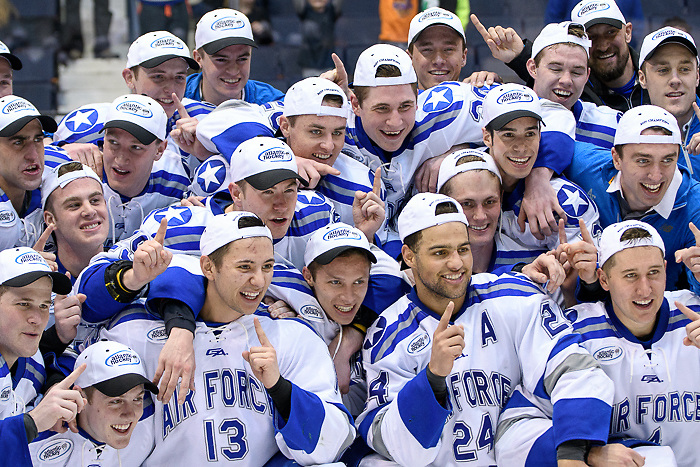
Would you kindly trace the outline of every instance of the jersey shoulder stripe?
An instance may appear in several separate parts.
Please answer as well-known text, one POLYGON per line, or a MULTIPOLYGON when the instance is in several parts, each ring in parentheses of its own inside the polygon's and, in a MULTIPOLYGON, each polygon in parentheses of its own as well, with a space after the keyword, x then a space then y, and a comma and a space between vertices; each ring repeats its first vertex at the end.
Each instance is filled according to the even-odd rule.
MULTIPOLYGON (((392 323, 387 323, 386 316, 381 315, 376 325, 377 329, 376 334, 381 333, 379 339, 372 343, 370 355, 370 362, 375 363, 391 354, 399 343, 414 333, 420 327, 420 322, 429 315, 413 302, 406 298, 406 308, 397 317, 392 323)), ((402 300, 391 306, 397 306, 402 300)), ((372 340, 376 340, 373 335, 372 340)))

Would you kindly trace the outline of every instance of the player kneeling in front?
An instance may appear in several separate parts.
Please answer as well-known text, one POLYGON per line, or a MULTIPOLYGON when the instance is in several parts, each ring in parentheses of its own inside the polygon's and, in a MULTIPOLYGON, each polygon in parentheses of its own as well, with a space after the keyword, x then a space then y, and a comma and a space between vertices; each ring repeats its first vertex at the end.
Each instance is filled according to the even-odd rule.
MULTIPOLYGON (((360 433, 378 454, 401 465, 420 466, 426 465, 443 466, 464 462, 479 466, 495 465, 493 445, 499 414, 515 385, 521 383, 554 402, 557 431, 557 446, 563 447, 580 442, 604 443, 607 439, 613 386, 590 354, 579 346, 580 337, 572 333, 558 306, 523 275, 472 274, 472 257, 467 229, 468 222, 459 204, 448 196, 425 193, 413 197, 404 208, 398 219, 403 259, 413 272, 415 288, 384 311, 367 333, 362 356, 368 383, 368 402, 358 420, 360 433)), ((375 454, 364 459, 362 465, 387 465, 375 454)))
MULTIPOLYGON (((140 465, 149 454, 153 446, 153 428, 152 419, 138 423, 144 414, 145 390, 158 394, 158 389, 145 375, 145 370, 138 354, 128 347, 116 342, 100 341, 86 349, 76 360, 75 367, 86 364, 86 370, 76 379, 75 384, 87 402, 77 417, 78 432, 57 433, 52 431, 45 431, 29 446, 33 464, 37 466, 50 465, 54 466, 93 465, 103 466, 140 465)), ((152 402, 148 397, 149 415, 153 414, 152 402)))

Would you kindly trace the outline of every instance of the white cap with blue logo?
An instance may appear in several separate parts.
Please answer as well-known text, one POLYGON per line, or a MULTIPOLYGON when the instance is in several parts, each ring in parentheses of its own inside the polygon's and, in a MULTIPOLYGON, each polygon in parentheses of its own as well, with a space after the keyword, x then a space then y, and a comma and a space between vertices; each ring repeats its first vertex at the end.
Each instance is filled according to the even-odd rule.
POLYGON ((190 56, 190 51, 186 44, 179 38, 173 34, 167 31, 155 31, 143 35, 136 39, 131 45, 128 50, 126 68, 131 68, 135 66, 141 66, 145 68, 152 68, 159 65, 164 62, 173 58, 181 58, 187 63, 189 67, 199 71, 199 64, 190 56))
POLYGON ((483 124, 492 130, 499 130, 506 124, 515 119, 522 117, 532 117, 542 122, 542 109, 539 97, 531 88, 518 84, 504 84, 495 88, 490 90, 484 99, 482 110, 482 120, 483 124))
POLYGON ((236 10, 225 8, 221 8, 209 12, 202 16, 197 24, 195 34, 195 49, 203 48, 206 53, 211 55, 228 46, 241 44, 256 47, 254 40, 250 22, 246 15, 236 10))
POLYGON ((119 128, 128 132, 138 139, 142 144, 148 145, 157 139, 164 141, 167 136, 167 116, 161 105, 150 97, 138 94, 128 94, 119 97, 113 101, 107 113, 103 131, 109 128, 119 128))
POLYGON ((37 119, 40 123, 43 130, 49 132, 54 132, 57 128, 56 122, 52 117, 41 115, 34 105, 25 99, 21 97, 13 95, 8 95, 0 98, 0 137, 7 137, 12 136, 22 129, 32 120, 37 119))
POLYGON ((299 175, 295 157, 290 147, 282 141, 271 137, 259 136, 245 141, 239 145, 233 154, 230 163, 231 179, 235 182, 244 180, 258 190, 266 190, 280 182, 291 179, 298 179, 305 187, 309 183, 299 175))
POLYGON ((258 216, 251 212, 243 211, 234 211, 228 213, 212 216, 201 236, 200 241, 200 251, 202 256, 207 256, 218 249, 234 241, 246 238, 259 237, 264 237, 268 238, 272 241, 272 235, 269 229, 258 216))
POLYGON ((361 250, 366 253, 368 258, 372 263, 376 263, 376 256, 371 252, 370 245, 363 232, 356 228, 344 223, 332 223, 314 232, 307 243, 304 256, 304 261, 307 266, 313 261, 323 265, 329 264, 339 255, 345 251, 354 249, 361 250))
POLYGON ((30 284, 42 277, 49 276, 53 282, 52 290, 56 293, 65 295, 71 292, 72 286, 70 279, 62 273, 57 272, 53 272, 39 252, 27 247, 19 247, 6 249, 0 252, 0 286, 15 287, 22 287, 30 284))

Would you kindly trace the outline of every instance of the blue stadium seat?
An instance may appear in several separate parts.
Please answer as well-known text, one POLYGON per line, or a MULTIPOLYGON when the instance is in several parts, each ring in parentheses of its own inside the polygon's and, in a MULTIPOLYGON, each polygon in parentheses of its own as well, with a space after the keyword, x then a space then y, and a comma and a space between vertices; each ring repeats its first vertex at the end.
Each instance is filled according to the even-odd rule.
POLYGON ((280 62, 277 51, 273 46, 262 46, 254 49, 251 62, 251 72, 250 77, 253 79, 265 82, 278 79, 282 73, 280 62))

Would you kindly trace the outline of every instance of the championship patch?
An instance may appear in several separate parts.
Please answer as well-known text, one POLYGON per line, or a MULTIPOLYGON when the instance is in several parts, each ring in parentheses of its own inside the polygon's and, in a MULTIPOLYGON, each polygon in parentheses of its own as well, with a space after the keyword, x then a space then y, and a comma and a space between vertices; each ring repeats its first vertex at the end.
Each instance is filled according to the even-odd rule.
POLYGON ((13 223, 16 219, 16 214, 14 210, 7 210, 3 211, 0 211, 0 224, 9 224, 13 223))
POLYGON ((146 336, 149 341, 157 343, 166 341, 168 337, 165 326, 158 327, 147 332, 146 336))
POLYGON ((609 346, 602 348, 593 353, 594 358, 598 361, 602 363, 609 363, 617 360, 623 356, 624 352, 622 348, 618 346, 609 346))
POLYGON ((407 347, 407 352, 410 354, 416 354, 423 350, 429 346, 431 342, 430 336, 426 333, 424 333, 418 336, 417 336, 410 341, 407 347))
POLYGON ((306 319, 314 321, 323 321, 323 314, 316 306, 312 305, 305 305, 299 309, 299 314, 301 315, 306 319))
POLYGON ((54 463, 68 456, 72 450, 73 446, 73 441, 66 439, 59 439, 53 441, 42 447, 38 455, 38 459, 43 462, 54 463))

